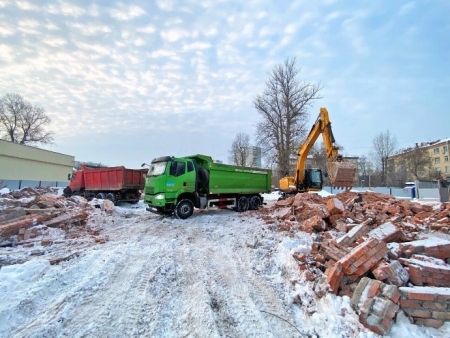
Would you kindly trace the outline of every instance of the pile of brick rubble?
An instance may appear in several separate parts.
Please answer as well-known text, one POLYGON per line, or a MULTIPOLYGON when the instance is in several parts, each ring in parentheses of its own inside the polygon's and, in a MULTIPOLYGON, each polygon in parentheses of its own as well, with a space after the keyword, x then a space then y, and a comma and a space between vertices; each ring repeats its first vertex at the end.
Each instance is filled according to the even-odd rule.
MULTIPOLYGON (((76 253, 75 248, 80 250, 84 247, 95 244, 103 244, 108 239, 101 235, 100 229, 94 222, 88 223, 88 219, 94 209, 99 206, 106 214, 111 214, 114 209, 112 202, 106 200, 96 206, 95 202, 87 202, 84 198, 77 196, 67 198, 57 195, 57 190, 51 187, 43 188, 27 188, 21 190, 8 192, 0 195, 0 247, 34 248, 33 255, 54 254, 50 260, 51 264, 57 264, 62 260, 70 259, 76 253), (57 230, 62 234, 62 238, 53 236, 57 230), (66 246, 70 246, 71 250, 67 250, 66 246)), ((16 259, 3 257, 0 261, 0 266, 24 262, 22 258, 16 259)), ((7 256, 11 256, 5 250, 7 256)))
POLYGON ((298 263, 299 269, 311 280, 325 276, 329 286, 329 291, 337 295, 351 297, 351 304, 357 313, 362 324, 378 334, 387 334, 398 313, 402 311, 415 324, 439 328, 446 321, 450 321, 450 238, 448 234, 450 226, 450 205, 441 203, 425 204, 413 201, 396 199, 391 196, 372 192, 343 192, 329 197, 322 197, 316 194, 301 194, 279 201, 272 207, 263 210, 266 223, 275 225, 278 231, 283 231, 292 235, 299 231, 313 234, 314 241, 309 254, 296 252, 292 255, 298 263))

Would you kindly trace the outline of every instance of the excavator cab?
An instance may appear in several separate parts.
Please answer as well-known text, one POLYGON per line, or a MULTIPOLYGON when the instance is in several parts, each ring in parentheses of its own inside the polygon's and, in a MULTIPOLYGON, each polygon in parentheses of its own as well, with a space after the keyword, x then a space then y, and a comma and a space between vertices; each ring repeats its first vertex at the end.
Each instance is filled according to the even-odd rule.
POLYGON ((300 192, 314 191, 318 191, 322 190, 323 184, 323 175, 321 169, 317 168, 311 169, 305 169, 303 174, 304 179, 296 184, 294 177, 285 177, 280 180, 280 190, 288 194, 300 192))
POLYGON ((323 179, 322 172, 319 168, 315 168, 313 169, 306 169, 305 172, 304 179, 306 187, 305 186, 306 190, 313 191, 318 191, 322 190, 323 184, 323 179))

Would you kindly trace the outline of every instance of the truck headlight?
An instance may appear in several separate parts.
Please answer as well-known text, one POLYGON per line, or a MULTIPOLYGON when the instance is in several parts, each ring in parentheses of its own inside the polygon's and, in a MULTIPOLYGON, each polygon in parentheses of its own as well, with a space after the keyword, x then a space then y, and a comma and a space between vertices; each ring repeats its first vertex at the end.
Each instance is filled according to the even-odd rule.
POLYGON ((157 200, 161 200, 164 199, 165 195, 164 197, 164 194, 158 194, 156 195, 155 196, 156 201, 157 200))

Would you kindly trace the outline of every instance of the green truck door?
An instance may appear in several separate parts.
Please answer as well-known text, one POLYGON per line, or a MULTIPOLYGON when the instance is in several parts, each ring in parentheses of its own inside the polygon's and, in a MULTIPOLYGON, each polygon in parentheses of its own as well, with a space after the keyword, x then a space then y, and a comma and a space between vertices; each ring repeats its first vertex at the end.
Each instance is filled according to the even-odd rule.
POLYGON ((185 192, 193 192, 195 189, 195 181, 196 175, 193 164, 191 160, 183 160, 175 160, 169 163, 169 168, 166 186, 166 198, 173 198, 177 197, 180 193, 185 192))

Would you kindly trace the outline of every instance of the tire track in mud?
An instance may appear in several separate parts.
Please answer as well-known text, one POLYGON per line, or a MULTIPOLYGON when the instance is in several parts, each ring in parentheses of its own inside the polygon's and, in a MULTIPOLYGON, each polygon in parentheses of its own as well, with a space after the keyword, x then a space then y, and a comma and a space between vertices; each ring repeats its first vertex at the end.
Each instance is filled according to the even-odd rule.
POLYGON ((307 334, 300 334, 301 330, 296 327, 292 312, 289 310, 288 306, 282 303, 279 296, 277 296, 276 291, 266 285, 260 277, 252 273, 251 264, 248 250, 240 250, 240 254, 235 258, 243 264, 236 265, 242 280, 245 280, 245 285, 252 285, 249 289, 249 294, 251 298, 257 305, 259 310, 263 313, 271 328, 275 336, 288 337, 303 337, 307 334))
POLYGON ((212 301, 207 289, 205 282, 208 278, 205 268, 207 264, 207 249, 203 248, 206 244, 198 245, 198 240, 205 236, 203 229, 188 226, 184 229, 177 230, 177 240, 173 242, 173 249, 167 257, 165 268, 174 268, 174 270, 165 271, 158 271, 150 281, 146 294, 147 302, 145 309, 138 321, 139 335, 165 337, 172 337, 175 331, 178 336, 221 337, 215 318, 213 311, 212 301))
MULTIPOLYGON (((277 295, 270 282, 266 281, 253 270, 251 249, 245 245, 254 241, 255 232, 251 225, 236 223, 234 216, 218 214, 213 218, 202 215, 186 221, 162 217, 157 218, 144 215, 123 222, 104 232, 113 240, 104 245, 95 258, 104 262, 96 262, 95 269, 100 269, 104 265, 104 271, 92 273, 76 273, 85 279, 63 288, 64 295, 53 295, 41 310, 42 314, 22 328, 23 336, 53 336, 50 331, 44 331, 41 325, 48 325, 48 317, 51 312, 55 322, 60 317, 67 315, 67 321, 58 324, 56 336, 75 337, 97 336, 102 337, 185 337, 300 337, 299 333, 286 322, 293 322, 289 307, 277 295), (101 283, 94 288, 89 283, 89 278, 101 277, 101 283)), ((79 257, 74 263, 73 270, 85 268, 90 259, 79 257)))
POLYGON ((181 290, 180 294, 181 304, 184 315, 176 320, 175 327, 177 332, 182 332, 183 335, 203 337, 220 337, 220 331, 215 320, 213 311, 214 307, 205 281, 208 277, 205 269, 207 262, 207 248, 205 251, 203 243, 199 246, 196 240, 204 237, 203 229, 192 229, 185 240, 176 249, 176 255, 179 261, 179 283, 181 290))
MULTIPOLYGON (((133 243, 137 243, 137 248, 129 247, 107 250, 95 260, 103 260, 103 267, 112 266, 112 271, 94 291, 88 285, 91 278, 96 278, 97 274, 90 276, 82 276, 88 280, 77 281, 75 285, 66 287, 62 292, 66 294, 61 301, 61 294, 53 295, 53 299, 48 300, 46 307, 41 309, 40 314, 19 331, 28 335, 49 335, 42 327, 42 323, 49 323, 49 312, 54 319, 56 327, 63 325, 62 336, 71 337, 79 337, 95 333, 106 336, 115 336, 128 333, 134 326, 140 309, 135 306, 139 299, 144 299, 144 291, 152 270, 152 266, 159 255, 161 249, 158 235, 166 231, 165 227, 142 225, 136 227, 127 241, 133 243), (70 318, 64 323, 56 323, 63 320, 66 315, 70 318), (149 232, 149 228, 153 228, 151 236, 142 234, 149 232), (120 332, 119 328, 127 328, 126 332, 120 332), (124 289, 123 285, 128 285, 125 292, 119 291, 124 289), (147 252, 144 257, 141 252, 147 252), (150 251, 146 247, 153 247, 150 251)), ((112 231, 124 231, 123 227, 112 231)), ((111 242, 107 245, 116 245, 111 242)))
POLYGON ((230 233, 225 236, 219 231, 194 236, 196 242, 190 243, 192 260, 200 263, 200 269, 203 273, 198 273, 198 278, 202 278, 208 294, 208 302, 214 316, 215 324, 220 336, 245 337, 255 337, 259 336, 270 337, 299 337, 300 335, 297 329, 289 325, 288 321, 292 318, 273 290, 265 285, 264 281, 254 275, 250 261, 247 247, 243 244, 245 240, 240 243, 236 243, 235 230, 240 231, 244 229, 230 229, 230 233))
POLYGON ((216 280, 222 288, 229 291, 226 295, 227 299, 234 299, 238 308, 234 307, 230 313, 234 310, 240 313, 244 313, 244 323, 249 323, 249 325, 240 336, 257 336, 261 333, 257 330, 263 331, 261 334, 268 337, 299 337, 306 336, 294 326, 295 321, 288 305, 277 295, 277 291, 258 275, 253 268, 255 261, 252 265, 251 254, 251 250, 247 244, 255 239, 255 232, 250 228, 234 228, 226 237, 225 243, 231 248, 223 256, 223 251, 214 249, 211 255, 211 265, 212 269, 218 277, 216 280), (256 331, 254 328, 256 323, 256 331))
POLYGON ((108 280, 108 287, 102 293, 90 298, 86 304, 86 309, 77 310, 83 313, 84 319, 77 319, 74 321, 80 324, 71 329, 68 336, 75 334, 113 337, 130 336, 135 330, 136 323, 145 299, 145 290, 155 265, 158 265, 162 258, 160 253, 164 251, 159 242, 158 232, 165 230, 161 228, 150 236, 139 236, 131 241, 138 243, 138 247, 127 253, 108 280), (126 290, 124 290, 124 285, 126 285, 126 290), (150 253, 148 247, 150 247, 150 253))
POLYGON ((210 254, 211 259, 208 268, 212 272, 210 277, 213 284, 210 286, 212 294, 214 294, 221 305, 217 312, 219 323, 231 317, 236 329, 237 336, 253 337, 270 337, 270 331, 262 316, 259 312, 248 291, 249 287, 238 273, 234 255, 230 257, 222 257, 217 252, 211 251, 210 254), (222 266, 218 266, 217 261, 219 261, 222 266))

